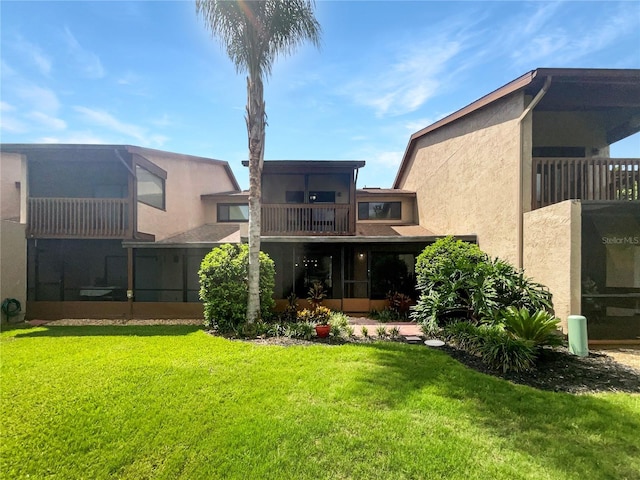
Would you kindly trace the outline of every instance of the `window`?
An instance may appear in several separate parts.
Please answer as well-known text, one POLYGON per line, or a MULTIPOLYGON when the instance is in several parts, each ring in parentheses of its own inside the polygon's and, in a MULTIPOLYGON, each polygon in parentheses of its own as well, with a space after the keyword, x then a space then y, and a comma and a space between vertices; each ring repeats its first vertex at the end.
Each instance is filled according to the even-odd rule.
POLYGON ((286 191, 285 196, 286 203, 292 203, 299 204, 304 203, 304 191, 286 191))
POLYGON ((218 222, 247 222, 249 218, 249 208, 247 204, 218 204, 217 209, 217 214, 218 222))
POLYGON ((335 191, 310 191, 309 194, 309 203, 335 203, 335 191))
POLYGON ((359 202, 358 207, 358 220, 401 220, 401 202, 359 202))
POLYGON ((165 209, 165 180, 138 165, 136 165, 137 191, 137 199, 141 202, 159 209, 165 209))

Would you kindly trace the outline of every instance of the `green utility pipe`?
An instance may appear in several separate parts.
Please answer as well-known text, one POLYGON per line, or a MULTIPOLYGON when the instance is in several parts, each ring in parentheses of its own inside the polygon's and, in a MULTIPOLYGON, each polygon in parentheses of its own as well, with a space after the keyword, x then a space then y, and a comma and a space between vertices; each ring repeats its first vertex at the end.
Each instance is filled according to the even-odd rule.
POLYGON ((588 338, 586 317, 579 315, 570 315, 568 318, 568 333, 569 351, 578 356, 585 357, 589 355, 588 346, 588 338))

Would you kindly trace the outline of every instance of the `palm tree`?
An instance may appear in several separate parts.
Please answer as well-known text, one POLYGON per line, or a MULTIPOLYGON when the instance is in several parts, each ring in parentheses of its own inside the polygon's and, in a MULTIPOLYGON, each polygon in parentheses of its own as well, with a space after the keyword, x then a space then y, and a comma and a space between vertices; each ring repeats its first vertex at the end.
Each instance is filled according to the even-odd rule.
POLYGON ((247 72, 247 102, 245 119, 247 124, 249 155, 249 250, 247 322, 251 323, 258 317, 260 309, 259 290, 259 269, 261 202, 261 180, 265 143, 266 114, 263 93, 263 79, 271 74, 272 65, 277 56, 290 54, 301 44, 308 40, 318 47, 320 36, 320 26, 314 15, 315 2, 311 0, 263 0, 259 1, 237 0, 196 0, 196 10, 203 18, 212 35, 221 41, 238 72, 247 72))

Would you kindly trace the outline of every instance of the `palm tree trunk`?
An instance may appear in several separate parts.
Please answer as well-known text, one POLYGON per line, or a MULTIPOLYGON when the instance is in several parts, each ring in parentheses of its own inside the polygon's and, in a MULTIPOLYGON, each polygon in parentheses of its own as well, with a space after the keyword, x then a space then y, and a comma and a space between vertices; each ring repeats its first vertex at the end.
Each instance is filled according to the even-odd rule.
POLYGON ((261 221, 261 179, 265 142, 265 105, 263 97, 263 83, 259 75, 255 75, 253 79, 251 75, 247 79, 247 89, 248 95, 246 119, 249 143, 249 238, 248 292, 247 323, 253 323, 260 315, 260 302, 259 287, 260 273, 259 264, 261 221))

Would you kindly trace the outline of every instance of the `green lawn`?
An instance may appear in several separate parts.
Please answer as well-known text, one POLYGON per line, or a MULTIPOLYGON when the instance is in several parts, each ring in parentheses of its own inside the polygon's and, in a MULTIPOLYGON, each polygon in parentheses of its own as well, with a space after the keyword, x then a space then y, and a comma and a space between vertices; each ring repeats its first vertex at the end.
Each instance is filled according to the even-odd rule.
POLYGON ((640 479, 640 396, 625 394, 582 396, 537 391, 468 370, 446 355, 420 346, 386 343, 333 346, 289 347, 261 346, 215 338, 192 326, 132 327, 57 327, 7 330, 1 334, 1 404, 0 475, 4 478, 130 478, 203 479, 226 478, 310 478, 399 479, 403 478, 512 479, 640 479))

